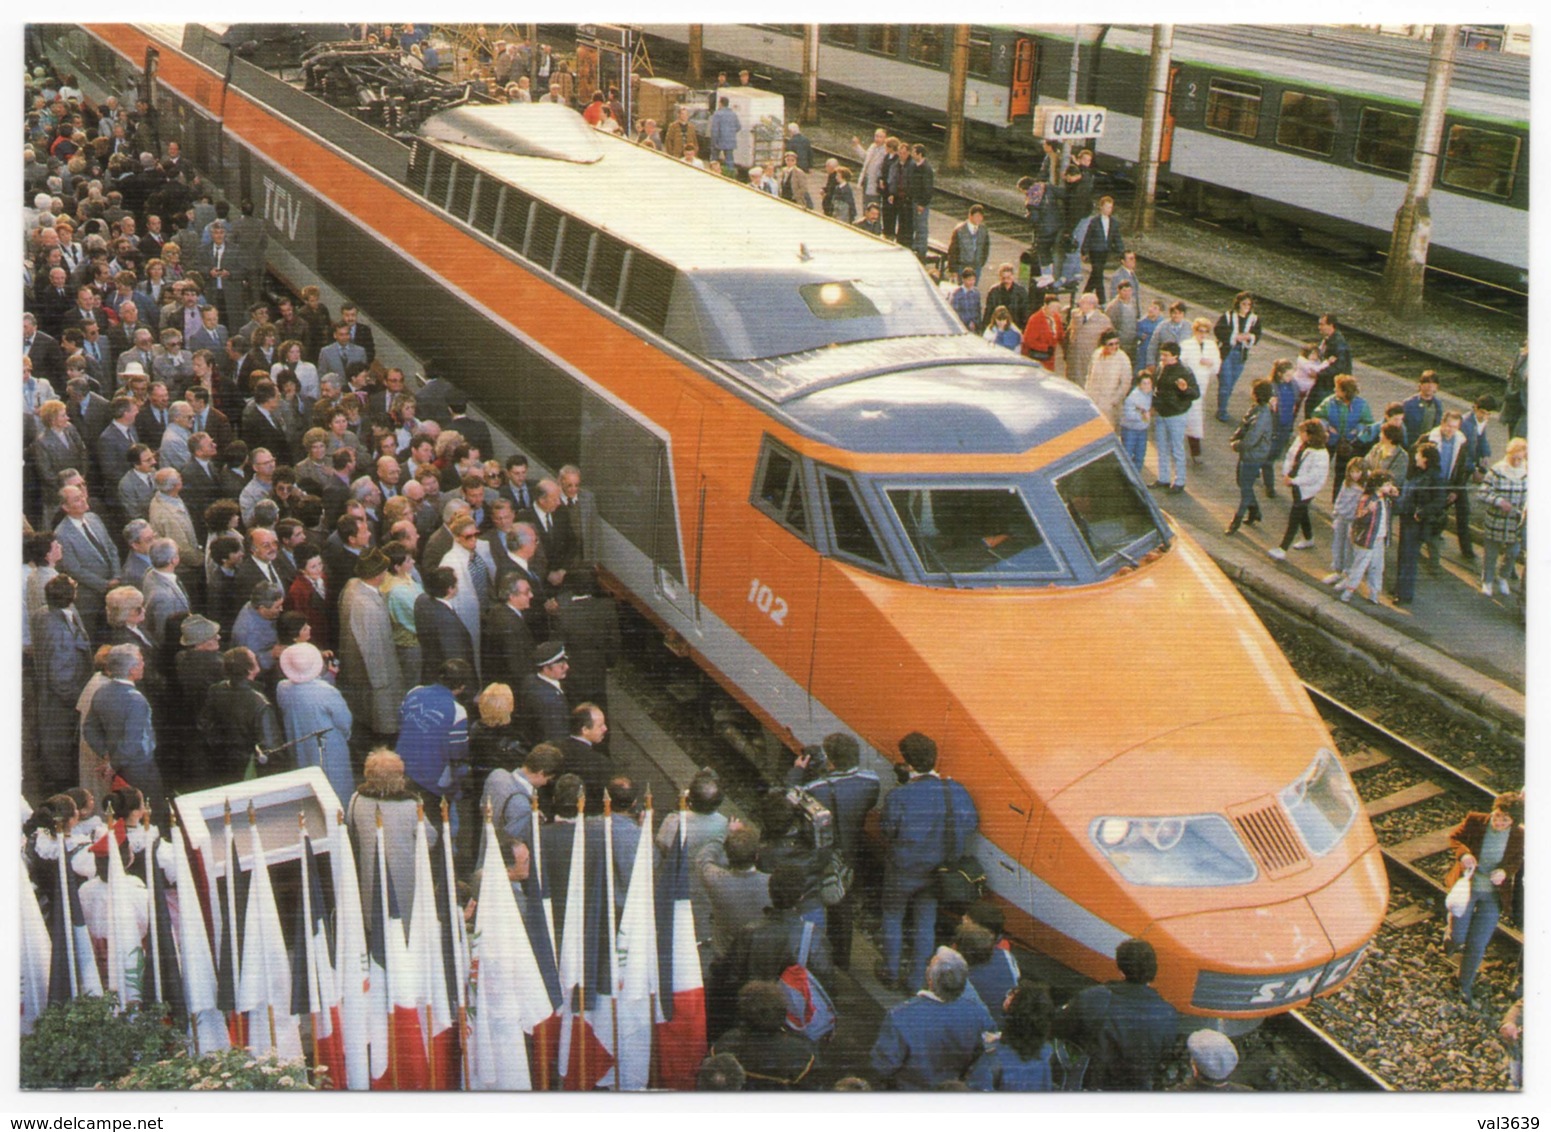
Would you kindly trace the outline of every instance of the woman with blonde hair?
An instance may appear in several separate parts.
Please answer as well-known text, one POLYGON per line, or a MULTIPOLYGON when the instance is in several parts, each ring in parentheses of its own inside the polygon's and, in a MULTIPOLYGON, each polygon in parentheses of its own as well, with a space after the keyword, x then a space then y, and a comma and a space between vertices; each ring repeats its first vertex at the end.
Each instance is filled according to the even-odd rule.
POLYGON ((69 419, 66 404, 59 400, 49 400, 40 405, 37 416, 42 430, 31 449, 37 472, 38 481, 51 502, 53 490, 57 489, 59 472, 67 468, 74 468, 84 473, 89 469, 89 459, 85 442, 69 419))
POLYGON ((492 683, 482 691, 476 701, 478 718, 470 730, 471 794, 482 795, 484 778, 494 769, 512 770, 518 766, 522 756, 521 733, 513 721, 515 700, 512 688, 505 683, 492 683))

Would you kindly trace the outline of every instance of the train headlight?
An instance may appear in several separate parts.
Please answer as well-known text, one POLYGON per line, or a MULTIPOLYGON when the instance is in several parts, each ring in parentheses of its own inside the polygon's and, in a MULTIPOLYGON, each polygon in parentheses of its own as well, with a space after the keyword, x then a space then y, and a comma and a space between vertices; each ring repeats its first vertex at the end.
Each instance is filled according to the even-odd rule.
POLYGON ((1258 876, 1257 869, 1230 823, 1218 814, 1140 818, 1108 816, 1095 819, 1090 827, 1090 838, 1109 861, 1130 883, 1151 886, 1197 887, 1251 883, 1258 876))
POLYGON ((1301 834, 1311 852, 1317 856, 1325 855, 1338 844, 1351 825, 1359 808, 1359 800, 1355 789, 1340 760, 1332 750, 1322 748, 1308 768, 1291 784, 1279 793, 1279 799, 1301 834))

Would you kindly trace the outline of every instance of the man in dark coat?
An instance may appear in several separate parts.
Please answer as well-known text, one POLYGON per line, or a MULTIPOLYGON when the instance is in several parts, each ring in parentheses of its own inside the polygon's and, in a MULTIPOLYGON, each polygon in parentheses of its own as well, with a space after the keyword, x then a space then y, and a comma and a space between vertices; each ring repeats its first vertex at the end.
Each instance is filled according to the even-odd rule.
MULTIPOLYGON (((414 610, 416 632, 421 648, 421 671, 418 675, 418 683, 433 683, 447 660, 460 659, 474 667, 475 653, 471 634, 450 603, 458 585, 456 574, 450 567, 439 566, 426 572, 424 576, 425 592, 416 599, 414 610)), ((406 674, 406 678, 415 678, 416 674, 406 674)))
POLYGON ((1017 270, 1011 263, 1002 263, 999 268, 999 283, 986 293, 985 303, 986 321, 990 321, 997 307, 1004 306, 1008 309, 1012 324, 1020 329, 1025 327, 1031 314, 1027 289, 1017 282, 1017 270))
POLYGON ((1320 335, 1317 357, 1321 364, 1314 382, 1305 399, 1305 419, 1309 418, 1315 408, 1334 392, 1336 376, 1352 374, 1353 361, 1350 348, 1340 330, 1337 316, 1333 313, 1326 313, 1320 317, 1318 324, 1320 335))
POLYGON ((557 597, 558 609, 551 620, 553 630, 565 646, 570 665, 566 683, 566 691, 571 703, 592 702, 607 710, 608 698, 607 673, 619 656, 621 644, 617 613, 613 600, 602 592, 593 570, 585 570, 568 575, 568 580, 577 584, 557 597))
POLYGON ((35 615, 31 625, 33 668, 37 697, 37 727, 43 790, 51 794, 78 784, 77 699, 92 673, 92 647, 89 633, 74 607, 76 584, 68 575, 60 574, 49 581, 45 588, 46 608, 35 615))
POLYGON ((161 772, 156 760, 156 741, 149 702, 134 685, 144 676, 145 662, 137 646, 122 643, 109 650, 105 665, 105 673, 109 679, 95 694, 83 726, 83 739, 91 749, 107 760, 115 772, 143 792, 147 807, 153 813, 161 809, 165 793, 161 772))
POLYGON ((564 647, 558 641, 546 641, 535 648, 532 657, 533 673, 522 686, 519 694, 518 721, 525 738, 530 746, 542 742, 559 743, 567 738, 569 730, 569 710, 562 684, 569 667, 564 647))
POLYGON ((565 757, 564 771, 579 777, 583 783, 589 813, 601 813, 605 791, 615 772, 615 766, 601 746, 607 731, 606 714, 594 704, 582 703, 569 713, 568 733, 557 745, 565 757))
POLYGON ((1091 1058, 1084 1085, 1102 1090, 1143 1091, 1154 1089, 1156 1069, 1177 1038, 1179 1013, 1149 985, 1157 976, 1157 957, 1152 945, 1140 939, 1127 939, 1116 950, 1116 963, 1124 979, 1086 988, 1069 1002, 1057 1020, 1056 1035, 1078 1043, 1091 1058))
MULTIPOLYGON (((867 815, 877 804, 882 788, 875 773, 859 768, 860 747, 854 736, 844 732, 836 732, 826 737, 821 748, 827 767, 811 769, 820 772, 818 777, 805 783, 803 779, 809 771, 810 756, 805 753, 796 760, 788 779, 789 785, 801 785, 833 815, 835 847, 856 876, 867 815)), ((829 906, 826 911, 826 929, 836 966, 849 970, 854 918, 855 880, 839 903, 829 906)))
POLYGON ((499 577, 495 587, 498 600, 486 608, 483 615, 481 632, 482 674, 486 683, 503 683, 513 688, 521 688, 530 672, 534 643, 525 614, 532 600, 532 590, 527 578, 517 571, 509 571, 499 577))

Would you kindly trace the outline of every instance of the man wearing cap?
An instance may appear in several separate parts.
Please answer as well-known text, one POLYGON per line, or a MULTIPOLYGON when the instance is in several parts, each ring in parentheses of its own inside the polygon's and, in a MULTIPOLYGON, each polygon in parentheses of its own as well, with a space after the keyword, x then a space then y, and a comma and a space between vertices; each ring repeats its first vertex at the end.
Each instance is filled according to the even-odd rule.
POLYGON ((523 733, 530 745, 542 742, 561 744, 569 735, 569 709, 562 683, 570 667, 563 645, 557 641, 545 641, 533 651, 533 672, 521 689, 518 716, 523 733))
POLYGON ((363 727, 378 735, 391 735, 398 727, 400 704, 407 684, 400 669, 385 597, 379 589, 391 563, 380 549, 372 548, 356 559, 355 577, 346 583, 339 604, 340 689, 350 707, 358 730, 363 727))
POLYGON ((1216 1030, 1200 1029, 1190 1035, 1186 1043, 1192 1070, 1191 1080, 1175 1087, 1172 1091, 1252 1092, 1253 1088, 1228 1080, 1238 1064, 1238 1053, 1231 1039, 1216 1030))
MULTIPOLYGON (((221 654, 220 628, 217 623, 196 613, 182 621, 179 643, 182 647, 175 657, 176 693, 180 718, 195 721, 203 709, 208 689, 225 678, 224 664, 221 654)), ((193 767, 184 767, 185 771, 192 771, 193 767)), ((182 753, 187 760, 187 750, 182 753)))

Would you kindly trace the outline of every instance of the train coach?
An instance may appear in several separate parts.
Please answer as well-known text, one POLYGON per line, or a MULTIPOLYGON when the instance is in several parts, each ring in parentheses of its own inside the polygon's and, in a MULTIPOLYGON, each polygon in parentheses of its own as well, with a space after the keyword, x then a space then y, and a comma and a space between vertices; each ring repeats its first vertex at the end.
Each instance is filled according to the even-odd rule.
MULTIPOLYGON (((1405 39, 1328 28, 1180 25, 1175 32, 1161 155, 1160 186, 1182 207, 1279 236, 1306 235, 1336 251, 1388 248, 1390 231, 1407 186, 1428 61, 1428 45, 1405 39)), ((1529 62, 1524 56, 1462 50, 1451 89, 1443 149, 1431 195, 1433 267, 1519 290, 1527 287, 1529 182, 1529 62)), ((829 100, 902 131, 933 131, 945 123, 952 27, 945 25, 832 25, 821 27, 820 90, 829 100)), ((970 146, 1034 158, 1038 151, 1031 124, 1039 106, 1067 102, 1073 28, 971 27, 964 116, 970 146)), ((1130 180, 1138 160, 1151 45, 1150 27, 1086 24, 1080 30, 1080 102, 1106 108, 1105 132, 1093 142, 1101 169, 1130 180)), ((704 25, 704 43, 710 66, 748 66, 777 84, 795 85, 802 68, 801 25, 704 25)), ((647 25, 655 59, 672 65, 684 60, 687 25, 647 25)))
POLYGON ((1277 647, 1206 554, 1167 522, 1091 402, 1070 384, 965 332, 908 251, 589 128, 567 108, 545 105, 454 108, 429 119, 409 146, 239 60, 224 91, 225 45, 206 27, 51 27, 61 59, 116 89, 154 49, 162 129, 233 195, 264 201, 275 270, 327 278, 419 352, 436 354, 489 420, 542 464, 584 466, 604 524, 600 561, 614 584, 773 731, 799 746, 840 727, 859 735, 881 770, 903 734, 920 729, 939 740, 944 770, 969 786, 982 816, 979 853, 1016 934, 1094 977, 1110 977, 1115 946, 1130 935, 1150 939, 1160 955, 1159 990, 1185 1012, 1253 1019, 1338 988, 1354 971, 1385 913, 1388 886, 1375 837, 1326 730, 1277 647))

